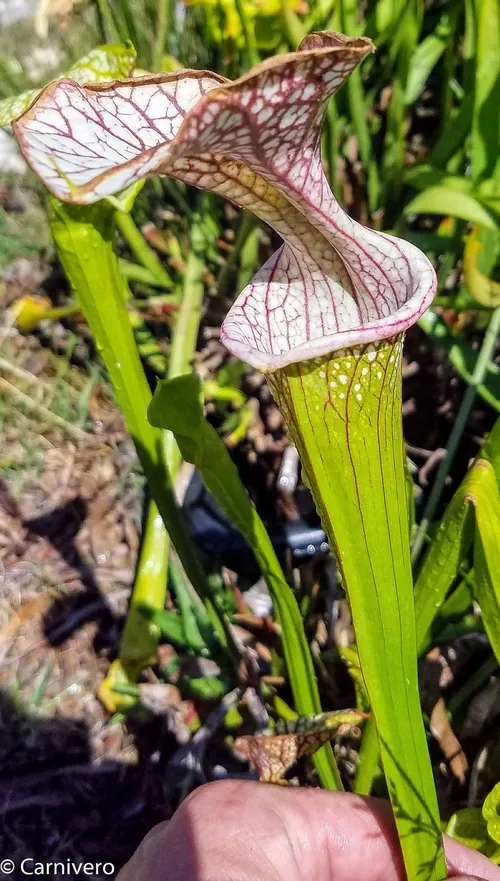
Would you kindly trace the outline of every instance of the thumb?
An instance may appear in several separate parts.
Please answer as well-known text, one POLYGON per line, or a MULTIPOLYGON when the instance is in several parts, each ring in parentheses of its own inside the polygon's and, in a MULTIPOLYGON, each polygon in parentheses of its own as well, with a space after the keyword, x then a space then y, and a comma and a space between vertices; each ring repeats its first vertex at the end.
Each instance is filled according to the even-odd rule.
MULTIPOLYGON (((130 862, 121 872, 118 881, 250 881, 257 878, 261 881, 402 881, 406 877, 390 806, 375 799, 365 799, 345 793, 334 793, 318 790, 285 788, 233 780, 209 784, 197 790, 184 802, 171 820, 151 831, 130 862)), ((500 869, 480 854, 445 836, 444 841, 450 879, 457 881, 500 881, 500 869)))

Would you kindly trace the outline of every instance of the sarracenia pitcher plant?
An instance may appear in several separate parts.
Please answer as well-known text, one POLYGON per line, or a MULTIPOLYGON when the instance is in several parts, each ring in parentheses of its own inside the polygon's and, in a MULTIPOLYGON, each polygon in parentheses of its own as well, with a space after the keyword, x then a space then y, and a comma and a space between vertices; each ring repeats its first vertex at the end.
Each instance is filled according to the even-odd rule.
POLYGON ((425 257, 409 243, 366 229, 349 218, 336 203, 323 172, 320 154, 320 130, 328 100, 372 47, 371 41, 326 32, 308 35, 297 52, 265 61, 234 83, 210 72, 187 70, 111 83, 82 86, 66 78, 47 87, 13 127, 26 160, 58 199, 84 204, 108 197, 146 175, 167 175, 221 195, 258 215, 281 235, 283 243, 236 300, 222 327, 222 339, 232 353, 265 372, 301 455, 304 472, 329 535, 351 603, 361 665, 377 727, 384 770, 398 828, 408 878, 434 881, 445 876, 438 809, 419 701, 401 420, 401 360, 403 333, 431 303, 435 288, 434 271, 425 257))

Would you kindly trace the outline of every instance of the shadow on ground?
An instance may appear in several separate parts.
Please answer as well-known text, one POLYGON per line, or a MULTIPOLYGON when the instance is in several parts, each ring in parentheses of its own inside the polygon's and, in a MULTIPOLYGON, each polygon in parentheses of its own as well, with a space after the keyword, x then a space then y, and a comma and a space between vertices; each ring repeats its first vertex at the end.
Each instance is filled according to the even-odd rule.
MULTIPOLYGON (((0 867, 0 879, 25 879, 19 867, 22 859, 31 858, 37 862, 57 861, 77 863, 106 861, 113 864, 117 873, 152 826, 172 815, 158 790, 153 796, 143 767, 107 760, 99 764, 90 764, 89 731, 84 723, 57 718, 49 718, 27 714, 4 692, 0 692, 0 853, 2 860, 11 859, 17 866, 15 873, 3 874, 0 867)), ((92 875, 94 881, 114 877, 107 872, 92 875)), ((63 876, 70 880, 79 876, 71 871, 63 876)))

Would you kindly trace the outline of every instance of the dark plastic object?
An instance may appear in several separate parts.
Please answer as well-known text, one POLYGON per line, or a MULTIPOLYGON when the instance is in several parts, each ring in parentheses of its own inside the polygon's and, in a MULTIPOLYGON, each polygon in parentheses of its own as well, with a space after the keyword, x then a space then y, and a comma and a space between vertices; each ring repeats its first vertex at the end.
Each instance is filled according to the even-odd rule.
MULTIPOLYGON (((220 510, 214 499, 204 486, 199 473, 195 471, 187 491, 183 507, 188 519, 190 532, 198 548, 211 562, 226 566, 241 575, 254 575, 258 570, 252 551, 239 533, 220 510)), ((285 523, 267 523, 266 525, 278 557, 283 560, 287 552, 291 552, 296 564, 307 561, 318 554, 326 554, 329 549, 325 533, 319 526, 301 520, 285 523)))

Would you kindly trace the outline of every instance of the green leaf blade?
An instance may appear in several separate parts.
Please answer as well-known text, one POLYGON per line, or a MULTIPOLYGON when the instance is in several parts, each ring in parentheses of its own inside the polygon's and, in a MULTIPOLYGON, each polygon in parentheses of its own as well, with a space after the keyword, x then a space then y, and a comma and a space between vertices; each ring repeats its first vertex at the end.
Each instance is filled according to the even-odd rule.
POLYGON ((415 586, 415 608, 418 651, 422 652, 428 643, 432 622, 444 602, 449 589, 459 572, 460 567, 465 560, 474 540, 474 527, 475 515, 472 500, 481 497, 491 478, 493 471, 490 465, 483 460, 479 460, 471 469, 455 494, 446 511, 421 567, 415 586))
POLYGON ((491 215, 475 197, 468 193, 447 187, 438 185, 430 187, 417 195, 404 209, 405 215, 416 214, 434 214, 455 217, 470 222, 477 223, 490 229, 496 229, 496 224, 494 219, 491 215))
POLYGON ((500 547, 499 543, 500 529, 500 496, 493 469, 490 465, 490 477, 480 496, 475 498, 477 527, 474 545, 474 561, 476 590, 475 595, 481 609, 484 626, 496 657, 500 662, 500 547))
MULTIPOLYGON (((149 420, 154 425, 173 432, 184 458, 198 467, 206 486, 223 512, 241 533, 253 551, 268 585, 282 630, 283 650, 296 706, 300 716, 312 716, 322 711, 314 667, 297 602, 285 578, 266 529, 242 483, 235 465, 222 441, 203 415, 201 380, 193 374, 162 382, 158 386, 148 411, 149 420)), ((315 762, 324 785, 332 789, 343 788, 330 746, 324 746, 316 755, 315 762)))

